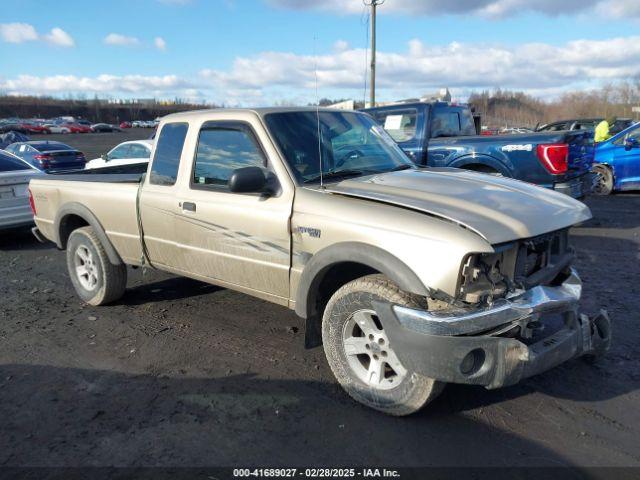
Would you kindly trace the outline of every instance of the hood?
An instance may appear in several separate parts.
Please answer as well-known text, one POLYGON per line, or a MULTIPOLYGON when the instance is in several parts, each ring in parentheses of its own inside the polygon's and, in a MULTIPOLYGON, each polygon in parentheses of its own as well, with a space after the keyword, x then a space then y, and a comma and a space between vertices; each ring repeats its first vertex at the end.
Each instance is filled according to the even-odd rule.
POLYGON ((546 233, 568 227, 591 218, 591 213, 586 205, 565 195, 520 181, 453 168, 408 170, 350 179, 327 187, 326 192, 382 202, 419 211, 454 222, 473 231, 493 245, 520 239, 533 237, 546 233))

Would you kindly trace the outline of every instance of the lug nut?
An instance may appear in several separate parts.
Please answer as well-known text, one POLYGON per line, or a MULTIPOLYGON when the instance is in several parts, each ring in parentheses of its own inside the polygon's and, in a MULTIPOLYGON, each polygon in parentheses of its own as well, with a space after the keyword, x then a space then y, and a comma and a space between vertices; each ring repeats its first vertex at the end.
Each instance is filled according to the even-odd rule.
POLYGON ((369 340, 373 340, 372 341, 374 340, 374 336, 373 334, 369 334, 369 340))
POLYGON ((387 353, 386 351, 382 351, 381 354, 383 357, 387 357, 387 353))
POLYGON ((381 337, 378 341, 379 344, 382 345, 385 343, 384 339, 382 338, 381 337))

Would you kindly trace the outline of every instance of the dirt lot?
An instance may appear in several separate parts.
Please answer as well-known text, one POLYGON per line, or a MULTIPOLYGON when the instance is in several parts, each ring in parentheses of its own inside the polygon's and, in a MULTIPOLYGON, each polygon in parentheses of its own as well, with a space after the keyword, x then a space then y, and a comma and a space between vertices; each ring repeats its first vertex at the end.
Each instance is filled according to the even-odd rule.
MULTIPOLYGON (((343 465, 410 466, 640 466, 640 359, 638 355, 640 310, 640 195, 628 194, 588 200, 596 218, 572 233, 578 256, 577 266, 585 282, 584 311, 591 313, 607 307, 614 322, 614 344, 608 357, 593 367, 578 359, 512 388, 495 391, 452 385, 427 410, 408 418, 390 418, 353 403, 334 382, 321 350, 304 351, 302 323, 288 310, 234 292, 159 273, 130 270, 127 295, 115 305, 95 308, 81 304, 67 276, 64 252, 37 243, 28 232, 0 235, 0 466, 98 466, 343 465)), ((89 159, 126 139, 148 137, 148 131, 65 137, 67 142, 84 150, 89 159)))

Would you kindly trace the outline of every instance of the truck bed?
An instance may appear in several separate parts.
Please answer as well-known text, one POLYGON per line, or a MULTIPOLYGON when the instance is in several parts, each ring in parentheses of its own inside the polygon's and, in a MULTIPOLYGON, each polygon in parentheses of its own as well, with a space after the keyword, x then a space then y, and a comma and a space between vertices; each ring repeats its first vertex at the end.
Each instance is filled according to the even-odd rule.
POLYGON ((67 215, 73 216, 77 209, 87 209, 105 232, 120 257, 128 264, 139 264, 141 255, 141 248, 136 205, 139 185, 144 174, 136 164, 102 169, 74 171, 39 176, 30 182, 30 190, 37 206, 35 218, 43 235, 57 243, 61 221, 67 215))
POLYGON ((123 165, 93 169, 81 170, 72 170, 54 173, 48 175, 42 178, 55 180, 61 177, 65 180, 73 181, 90 182, 123 183, 140 183, 140 181, 147 170, 148 163, 140 163, 142 164, 123 165))

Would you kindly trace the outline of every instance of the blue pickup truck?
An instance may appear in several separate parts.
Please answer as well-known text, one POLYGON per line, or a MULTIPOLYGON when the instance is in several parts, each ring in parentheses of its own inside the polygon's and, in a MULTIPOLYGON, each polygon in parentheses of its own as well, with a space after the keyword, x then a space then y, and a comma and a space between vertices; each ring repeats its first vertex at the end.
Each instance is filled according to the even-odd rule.
POLYGON ((590 173, 594 157, 593 131, 582 130, 495 136, 478 136, 472 112, 467 105, 456 105, 445 102, 417 102, 396 104, 362 110, 373 116, 417 165, 433 167, 456 167, 506 176, 556 190, 578 199, 590 193, 593 187, 593 177, 590 173))

